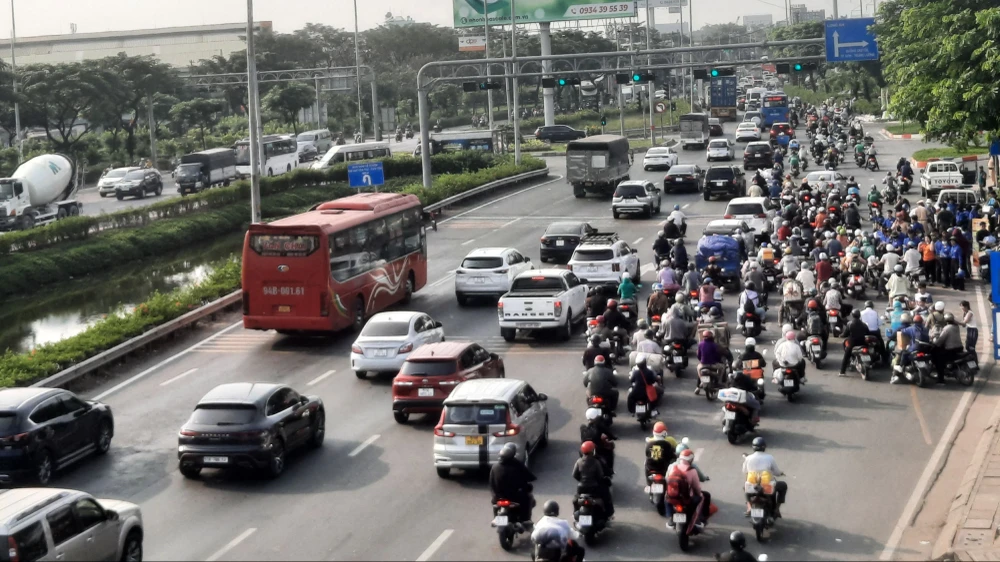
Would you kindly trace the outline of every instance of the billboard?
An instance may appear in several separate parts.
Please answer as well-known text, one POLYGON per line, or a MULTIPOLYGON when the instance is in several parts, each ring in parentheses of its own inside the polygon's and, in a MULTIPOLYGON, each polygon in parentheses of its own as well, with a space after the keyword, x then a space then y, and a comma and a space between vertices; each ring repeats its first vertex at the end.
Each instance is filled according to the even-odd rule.
POLYGON ((636 4, 638 9, 646 9, 647 7, 654 8, 671 8, 688 7, 688 0, 637 0, 636 4))
MULTIPOLYGON (((613 18, 621 17, 634 17, 636 13, 633 0, 615 2, 604 0, 519 0, 515 2, 516 20, 517 24, 613 18)), ((511 5, 509 0, 453 0, 454 24, 456 28, 483 26, 488 16, 490 25, 506 25, 511 23, 511 5)))
POLYGON ((464 37, 459 37, 458 42, 459 46, 458 50, 461 52, 478 51, 482 52, 486 51, 486 40, 485 36, 466 36, 464 37))

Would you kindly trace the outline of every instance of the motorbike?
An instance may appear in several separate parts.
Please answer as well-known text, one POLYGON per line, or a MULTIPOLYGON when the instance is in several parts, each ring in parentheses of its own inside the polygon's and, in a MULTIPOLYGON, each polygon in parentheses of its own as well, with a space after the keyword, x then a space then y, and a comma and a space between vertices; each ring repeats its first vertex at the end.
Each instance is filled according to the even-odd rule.
POLYGON ((405 132, 405 137, 408 139, 412 139, 414 136, 414 132, 413 130, 408 128, 405 132))
POLYGON ((577 507, 574 511, 574 528, 584 536, 585 542, 589 545, 593 544, 600 533, 606 529, 608 521, 602 500, 597 494, 583 493, 578 489, 577 507))
POLYGON ((494 517, 491 524, 496 530, 501 548, 509 552, 513 547, 515 536, 530 532, 530 525, 526 525, 519 521, 510 521, 511 514, 518 512, 519 504, 506 499, 499 499, 493 507, 494 517))
POLYGON ((909 364, 904 367, 898 364, 893 367, 895 372, 902 373, 905 379, 921 387, 925 387, 931 384, 933 365, 931 361, 930 350, 930 344, 923 342, 919 342, 917 351, 913 353, 909 364))
POLYGON ((801 375, 795 366, 779 365, 775 362, 775 370, 772 374, 774 382, 779 385, 779 390, 786 398, 790 402, 794 400, 794 395, 801 390, 801 375))
POLYGON ((797 179, 800 175, 800 165, 794 164, 792 165, 791 166, 791 173, 793 177, 797 179))
POLYGON ((699 369, 699 388, 705 391, 706 399, 711 402, 717 399, 719 390, 722 388, 722 382, 724 375, 720 374, 718 370, 710 366, 701 365, 699 369))
POLYGON ((827 312, 828 325, 832 335, 836 337, 840 337, 843 331, 844 327, 840 317, 840 311, 836 309, 829 309, 827 312))
POLYGON ((822 361, 825 357, 821 336, 817 334, 818 335, 808 335, 805 340, 802 340, 801 344, 803 348, 804 354, 808 361, 812 362, 817 369, 821 369, 822 361))
MULTIPOLYGON (((774 525, 775 521, 773 505, 775 501, 774 490, 775 481, 765 484, 745 482, 745 494, 750 507, 750 518, 757 542, 763 542, 767 535, 766 531, 774 525)), ((748 456, 744 453, 743 457, 748 456)))
POLYGON ((827 159, 825 166, 825 170, 830 171, 836 171, 837 167, 837 163, 835 161, 827 159))
MULTIPOLYGON (((671 500, 673 514, 671 517, 672 526, 678 538, 679 547, 683 552, 687 552, 690 548, 690 537, 701 534, 702 528, 695 524, 704 519, 698 515, 694 516, 694 521, 689 521, 687 510, 688 500, 683 501, 675 500, 671 500)), ((694 509, 697 512, 699 508, 694 509)))
POLYGON ((974 383, 975 375, 979 370, 978 358, 975 352, 965 351, 953 360, 947 363, 945 369, 945 377, 954 377, 958 382, 964 386, 970 386, 974 383))
MULTIPOLYGON (((746 391, 741 389, 730 388, 719 390, 718 397, 724 402, 723 413, 723 430, 730 444, 736 444, 743 435, 751 432, 755 432, 756 426, 750 418, 750 410, 746 404, 746 391)), ((761 386, 764 379, 759 379, 761 386)))
POLYGON ((654 416, 654 410, 647 397, 645 388, 639 388, 634 386, 633 389, 637 397, 635 401, 635 417, 643 431, 646 431, 654 416))
POLYGON ((762 324, 758 315, 754 312, 742 312, 741 310, 740 314, 743 315, 741 329, 741 333, 746 337, 756 337, 762 332, 762 324))
POLYGON ((396 142, 401 142, 403 139, 403 134, 401 131, 397 131, 395 135, 395 138, 396 142))
POLYGON ((865 166, 869 171, 874 172, 880 169, 879 167, 877 159, 874 155, 870 155, 866 160, 865 166))
POLYGON ((869 202, 869 220, 873 220, 877 217, 881 217, 882 207, 881 202, 869 202))
POLYGON ((984 279, 991 279, 990 274, 990 256, 989 252, 984 251, 979 253, 978 257, 980 278, 984 279))
POLYGON ((606 425, 610 426, 613 422, 613 418, 616 416, 616 412, 610 408, 611 404, 601 396, 588 396, 587 403, 589 407, 597 408, 601 411, 602 419, 606 425))
POLYGON ((663 356, 668 370, 674 373, 676 377, 681 378, 684 369, 688 366, 687 350, 684 342, 674 341, 667 341, 663 348, 663 356))
POLYGON ((846 292, 848 296, 860 300, 865 300, 865 281, 863 275, 856 273, 850 273, 846 286, 846 292))
POLYGON ((638 308, 636 300, 632 299, 622 299, 619 305, 619 310, 621 313, 629 323, 629 331, 634 331, 638 318, 638 308))
POLYGON ((857 151, 854 155, 854 160, 856 165, 860 168, 864 168, 866 163, 865 157, 863 153, 857 153, 857 151))
POLYGON ((657 512, 662 516, 666 513, 665 493, 666 479, 665 474, 658 472, 652 472, 647 475, 648 485, 646 490, 648 493, 650 502, 655 506, 657 512))
POLYGON ((774 265, 770 265, 765 267, 763 271, 765 288, 764 293, 777 290, 781 284, 783 275, 780 269, 774 265))
POLYGON ((912 184, 912 179, 904 176, 899 180, 900 188, 900 192, 904 194, 908 193, 912 184))
POLYGON ((850 363, 850 368, 857 371, 861 376, 862 379, 867 381, 872 367, 873 361, 872 355, 874 350, 866 345, 864 346, 857 346, 853 348, 850 363))
POLYGON ((909 281, 911 287, 916 290, 920 282, 927 282, 927 277, 922 267, 921 267, 916 270, 906 272, 906 275, 909 281))

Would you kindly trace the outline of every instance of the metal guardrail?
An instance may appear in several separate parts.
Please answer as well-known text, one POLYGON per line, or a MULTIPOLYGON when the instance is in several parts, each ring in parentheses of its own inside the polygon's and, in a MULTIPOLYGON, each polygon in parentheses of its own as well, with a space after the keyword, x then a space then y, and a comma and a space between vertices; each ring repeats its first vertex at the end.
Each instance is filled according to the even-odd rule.
POLYGON ((512 185, 528 180, 541 177, 545 177, 549 175, 549 169, 546 167, 541 169, 520 174, 499 180, 497 180, 447 198, 428 206, 424 207, 424 212, 432 215, 445 208, 468 198, 474 197, 495 189, 512 185))
POLYGON ((242 298, 242 291, 238 290, 166 323, 155 327, 144 333, 55 374, 31 385, 33 387, 58 387, 74 381, 116 361, 127 355, 177 331, 224 310, 241 302, 242 298))

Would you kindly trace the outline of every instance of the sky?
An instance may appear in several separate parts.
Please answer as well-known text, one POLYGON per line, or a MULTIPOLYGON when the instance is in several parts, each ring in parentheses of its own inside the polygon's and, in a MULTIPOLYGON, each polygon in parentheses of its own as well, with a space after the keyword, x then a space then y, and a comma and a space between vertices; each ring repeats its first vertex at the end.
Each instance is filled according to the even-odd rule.
MULTIPOLYGON (((71 24, 76 24, 78 33, 246 22, 246 3, 242 0, 90 0, 83 2, 64 0, 0 0, 0 37, 10 38, 11 21, 8 1, 15 4, 17 37, 69 34, 71 24)), ((320 23, 346 29, 353 29, 353 4, 347 0, 254 0, 255 21, 272 21, 275 31, 291 32, 309 22, 320 23)), ((375 27, 383 21, 386 13, 441 25, 453 25, 453 12, 451 0, 362 0, 357 7, 360 29, 375 27)), ((785 0, 692 0, 695 29, 705 24, 735 23, 738 16, 772 13, 775 21, 784 20, 785 0)), ((865 16, 871 16, 871 0, 839 0, 841 15, 858 14, 859 2, 865 2, 865 16)), ((828 17, 835 0, 790 0, 792 4, 806 4, 810 10, 826 8, 828 17)), ((658 23, 677 22, 677 16, 667 14, 665 9, 658 9, 656 17, 658 23)))

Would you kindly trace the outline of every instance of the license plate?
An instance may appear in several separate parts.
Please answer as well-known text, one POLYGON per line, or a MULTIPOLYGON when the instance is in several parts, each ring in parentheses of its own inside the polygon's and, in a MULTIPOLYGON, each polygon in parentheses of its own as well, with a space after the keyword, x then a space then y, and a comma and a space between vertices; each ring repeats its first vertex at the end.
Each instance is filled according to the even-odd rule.
POLYGON ((711 383, 711 377, 709 376, 701 376, 700 379, 703 384, 707 384, 711 383))
POLYGON ((754 518, 763 518, 764 516, 764 509, 758 508, 752 508, 751 511, 751 517, 754 518))
POLYGON ((289 313, 291 309, 291 307, 287 305, 283 305, 278 307, 278 312, 281 313, 289 313))
POLYGON ((673 362, 676 364, 680 364, 683 363, 683 357, 679 356, 674 356, 673 358, 673 362))
POLYGON ((681 178, 674 178, 674 181, 678 183, 684 181, 681 178))
POLYGON ((725 186, 727 182, 723 181, 717 181, 713 183, 718 186, 725 186))
POLYGON ((556 246, 563 246, 565 245, 565 241, 561 240, 557 240, 556 242, 556 246))
POLYGON ((580 515, 579 520, 579 524, 582 526, 591 526, 593 522, 593 519, 591 515, 580 515))
POLYGON ((753 328, 755 327, 755 323, 753 322, 746 322, 746 327, 749 328, 753 328))
POLYGON ((673 522, 676 524, 685 524, 687 521, 687 517, 685 513, 675 513, 673 516, 673 522))
POLYGON ((650 489, 651 493, 656 494, 660 494, 664 492, 664 484, 655 483, 651 485, 650 489))
POLYGON ((727 410, 724 415, 724 419, 729 420, 735 420, 736 416, 736 412, 727 410))
POLYGON ((496 516, 493 521, 493 524, 498 527, 507 526, 508 524, 508 516, 496 516))
POLYGON ((918 368, 926 368, 927 364, 928 363, 921 361, 917 361, 916 364, 918 368))
POLYGON ((978 366, 977 362, 973 361, 968 361, 967 364, 969 368, 978 368, 978 366))
POLYGON ((919 281, 926 281, 926 279, 927 279, 925 275, 920 275, 919 277, 919 281))
POLYGON ((205 464, 228 464, 229 461, 228 457, 220 456, 207 456, 202 459, 205 464))
POLYGON ((472 277, 471 280, 474 284, 485 284, 486 282, 486 278, 484 277, 472 277))
POLYGON ((768 276, 767 279, 770 282, 774 282, 775 278, 772 276, 768 276))
POLYGON ((866 364, 871 362, 872 361, 871 357, 866 355, 862 355, 861 358, 862 362, 866 364))
POLYGON ((784 387, 794 387, 795 381, 791 379, 784 379, 783 382, 784 387))
POLYGON ((645 413, 647 410, 647 406, 645 405, 636 405, 635 409, 636 413, 645 413))
POLYGON ((519 322, 517 323, 516 324, 517 328, 538 328, 540 327, 540 323, 525 322, 519 322))
POLYGON ((386 349, 375 349, 373 355, 375 357, 387 357, 388 355, 388 350, 386 349))
POLYGON ((434 397, 434 388, 418 388, 418 397, 434 397))
POLYGON ((475 436, 465 436, 465 444, 471 446, 478 446, 483 445, 484 441, 484 436, 480 435, 475 436))
POLYGON ((815 353, 820 353, 822 348, 821 347, 820 345, 813 345, 812 347, 812 351, 815 353))
POLYGON ((589 273, 594 273, 598 271, 598 268, 595 266, 589 266, 588 269, 587 269, 589 273))

